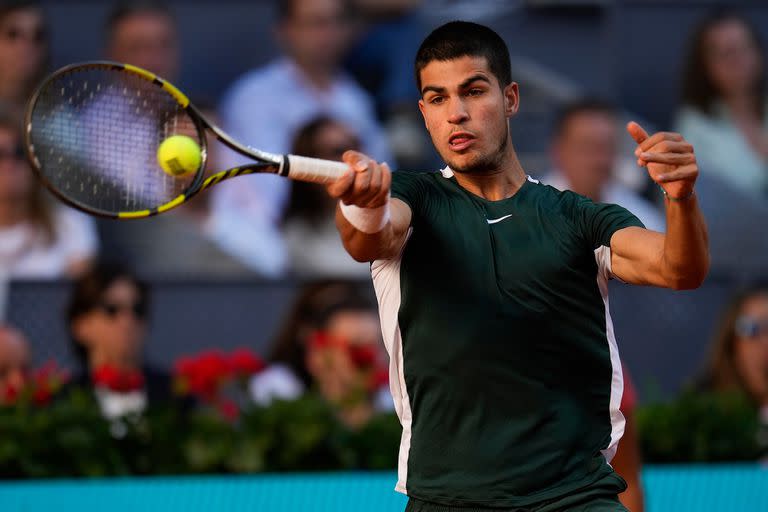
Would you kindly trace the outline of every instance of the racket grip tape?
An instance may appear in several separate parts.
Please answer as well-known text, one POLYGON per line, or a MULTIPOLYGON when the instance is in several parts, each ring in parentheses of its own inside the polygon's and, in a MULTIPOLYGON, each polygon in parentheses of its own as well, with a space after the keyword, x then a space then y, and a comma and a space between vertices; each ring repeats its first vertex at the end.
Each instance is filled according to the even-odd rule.
POLYGON ((291 179, 319 183, 324 184, 332 182, 339 178, 348 168, 348 164, 329 160, 305 157, 294 155, 285 155, 281 175, 286 176, 291 179))

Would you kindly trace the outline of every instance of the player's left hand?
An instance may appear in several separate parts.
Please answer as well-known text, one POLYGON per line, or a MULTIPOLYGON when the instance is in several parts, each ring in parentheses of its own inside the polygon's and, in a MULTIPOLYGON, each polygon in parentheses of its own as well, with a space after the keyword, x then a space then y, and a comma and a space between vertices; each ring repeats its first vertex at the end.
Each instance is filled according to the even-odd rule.
POLYGON ((688 197, 693 191, 694 185, 699 173, 693 146, 684 139, 679 133, 669 132, 659 132, 649 136, 647 132, 636 122, 629 122, 626 129, 638 145, 635 154, 639 166, 646 167, 652 180, 661 186, 669 197, 678 199, 688 197))

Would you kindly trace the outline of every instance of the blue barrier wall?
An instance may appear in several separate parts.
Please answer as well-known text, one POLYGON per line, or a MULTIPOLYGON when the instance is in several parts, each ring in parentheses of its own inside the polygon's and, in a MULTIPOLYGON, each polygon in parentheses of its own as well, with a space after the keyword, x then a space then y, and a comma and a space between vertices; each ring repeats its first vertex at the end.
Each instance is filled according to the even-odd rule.
MULTIPOLYGON (((83 511, 138 512, 182 510, 186 512, 274 511, 295 512, 317 511, 322 512, 390 512, 404 510, 406 498, 392 490, 396 479, 394 472, 376 473, 337 473, 274 475, 238 477, 133 478, 127 479, 32 481, 0 483, 0 507, 6 512, 79 512, 83 511)), ((647 512, 755 512, 768 510, 768 469, 750 465, 708 465, 704 466, 654 466, 644 469, 647 512)))

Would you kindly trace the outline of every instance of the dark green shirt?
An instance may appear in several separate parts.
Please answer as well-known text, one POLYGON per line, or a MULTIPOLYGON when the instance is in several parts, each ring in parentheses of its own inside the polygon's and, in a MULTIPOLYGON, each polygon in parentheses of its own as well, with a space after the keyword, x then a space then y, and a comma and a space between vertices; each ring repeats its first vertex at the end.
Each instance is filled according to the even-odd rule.
POLYGON ((500 201, 487 201, 461 188, 448 168, 441 173, 393 173, 392 196, 406 202, 412 211, 411 231, 398 259, 374 261, 372 275, 379 302, 384 338, 391 357, 391 388, 403 428, 397 489, 413 497, 443 504, 505 507, 530 506, 571 494, 593 492, 597 486, 618 493, 626 486, 608 465, 625 424, 618 410, 623 385, 619 359, 608 310, 607 284, 610 274, 610 238, 615 231, 628 226, 643 226, 635 216, 619 206, 595 203, 572 192, 561 192, 529 178, 514 196, 500 201))

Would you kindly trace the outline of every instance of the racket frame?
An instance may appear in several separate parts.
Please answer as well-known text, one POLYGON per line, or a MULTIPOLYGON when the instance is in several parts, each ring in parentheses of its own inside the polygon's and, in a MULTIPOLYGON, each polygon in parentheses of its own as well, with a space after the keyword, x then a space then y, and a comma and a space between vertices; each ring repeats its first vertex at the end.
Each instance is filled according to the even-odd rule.
POLYGON ((169 82, 146 70, 133 65, 103 60, 74 63, 61 68, 49 75, 34 91, 27 105, 24 118, 24 144, 27 157, 35 173, 42 183, 59 199, 66 204, 91 215, 114 219, 133 219, 150 217, 177 207, 198 193, 224 180, 243 175, 257 173, 269 173, 287 176, 289 169, 289 160, 284 156, 261 151, 239 143, 207 119, 190 101, 186 95, 169 82), (185 110, 197 129, 201 151, 201 162, 190 185, 178 196, 167 202, 154 208, 134 211, 112 212, 97 209, 80 203, 62 193, 46 176, 36 155, 32 141, 32 114, 40 96, 54 79, 82 68, 109 69, 120 72, 129 73, 163 89, 178 102, 179 106, 185 110), (207 145, 206 134, 209 130, 222 143, 235 151, 256 161, 215 173, 205 179, 204 172, 207 161, 207 145))

